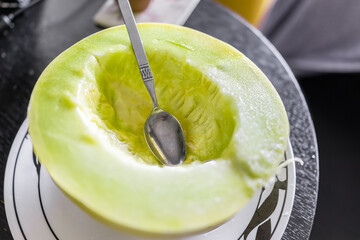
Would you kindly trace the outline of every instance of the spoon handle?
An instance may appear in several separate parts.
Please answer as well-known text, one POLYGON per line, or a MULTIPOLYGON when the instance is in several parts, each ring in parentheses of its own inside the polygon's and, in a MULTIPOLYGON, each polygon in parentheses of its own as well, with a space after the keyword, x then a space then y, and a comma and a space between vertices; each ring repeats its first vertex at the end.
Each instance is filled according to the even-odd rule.
POLYGON ((141 76, 146 87, 152 99, 154 107, 158 107, 154 84, 154 80, 153 76, 146 54, 141 40, 130 5, 128 0, 118 0, 118 4, 126 26, 129 36, 131 43, 139 68, 141 76))

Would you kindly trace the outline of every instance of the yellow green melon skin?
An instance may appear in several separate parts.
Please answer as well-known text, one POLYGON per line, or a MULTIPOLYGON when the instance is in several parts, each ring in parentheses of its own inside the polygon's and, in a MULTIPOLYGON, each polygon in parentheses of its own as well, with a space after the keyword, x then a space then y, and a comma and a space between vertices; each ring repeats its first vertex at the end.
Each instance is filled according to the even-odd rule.
POLYGON ((175 115, 183 126, 187 145, 187 156, 184 164, 176 166, 160 166, 147 147, 143 133, 143 125, 152 108, 152 103, 140 76, 125 27, 121 26, 104 30, 82 40, 58 56, 42 73, 33 91, 28 109, 29 129, 35 151, 53 179, 62 190, 84 209, 101 220, 119 228, 142 234, 178 235, 201 231, 222 223, 231 217, 246 204, 256 190, 274 175, 283 156, 289 132, 288 120, 282 103, 277 93, 265 75, 244 55, 232 47, 210 36, 188 28, 171 25, 150 23, 137 25, 153 71, 159 104, 165 110, 175 115))

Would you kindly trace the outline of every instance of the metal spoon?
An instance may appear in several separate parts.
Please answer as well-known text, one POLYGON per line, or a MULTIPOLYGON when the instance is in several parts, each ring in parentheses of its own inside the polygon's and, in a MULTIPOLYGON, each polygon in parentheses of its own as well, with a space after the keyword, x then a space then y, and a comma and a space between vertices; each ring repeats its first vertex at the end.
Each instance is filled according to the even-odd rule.
POLYGON ((162 163, 168 165, 175 165, 183 162, 186 154, 186 144, 183 131, 179 122, 174 116, 160 108, 158 104, 155 92, 154 81, 151 69, 139 35, 132 11, 128 0, 118 0, 118 4, 126 26, 134 53, 136 57, 142 79, 153 101, 153 109, 144 126, 144 132, 145 138, 149 147, 158 160, 162 163))

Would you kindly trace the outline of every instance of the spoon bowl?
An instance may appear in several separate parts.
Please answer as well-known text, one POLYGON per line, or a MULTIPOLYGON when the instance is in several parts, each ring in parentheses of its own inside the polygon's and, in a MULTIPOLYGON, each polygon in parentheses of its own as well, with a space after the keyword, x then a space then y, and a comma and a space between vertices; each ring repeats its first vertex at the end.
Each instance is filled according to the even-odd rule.
POLYGON ((155 107, 149 116, 145 123, 144 128, 144 133, 146 141, 149 147, 158 160, 164 164, 169 165, 176 165, 184 162, 186 153, 186 144, 184 134, 180 124, 178 120, 174 116, 158 107, 155 107))

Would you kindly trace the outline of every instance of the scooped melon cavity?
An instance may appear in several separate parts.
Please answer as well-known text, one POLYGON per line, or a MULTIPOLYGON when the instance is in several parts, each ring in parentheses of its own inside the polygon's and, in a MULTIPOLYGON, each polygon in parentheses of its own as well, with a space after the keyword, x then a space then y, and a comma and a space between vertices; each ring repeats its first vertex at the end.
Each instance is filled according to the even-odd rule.
MULTIPOLYGON (((171 56, 175 54, 170 51, 148 51, 148 56, 154 74, 155 84, 159 105, 165 110, 174 114, 179 120, 184 130, 187 146, 187 155, 185 163, 189 163, 193 161, 205 161, 219 158, 231 140, 235 127, 236 108, 232 98, 222 93, 216 83, 184 59, 179 59, 171 56)), ((121 51, 111 52, 97 58, 99 65, 95 76, 100 94, 95 111, 105 123, 107 128, 114 132, 119 139, 128 145, 130 151, 142 161, 153 164, 159 164, 149 149, 143 135, 143 126, 152 108, 152 103, 150 97, 137 73, 138 69, 132 51, 128 48, 121 51)))
POLYGON ((224 222, 236 213, 251 197, 258 188, 274 175, 283 156, 289 134, 289 127, 285 109, 276 91, 264 74, 244 55, 232 47, 212 37, 191 29, 172 25, 153 24, 139 24, 139 30, 154 76, 159 105, 178 119, 184 130, 187 147, 187 156, 184 164, 172 167, 159 165, 147 146, 143 133, 144 122, 152 110, 152 101, 141 79, 125 26, 111 28, 87 37, 64 52, 47 67, 36 84, 29 105, 29 129, 36 152, 51 176, 61 189, 85 210, 103 221, 124 230, 145 234, 180 235, 204 230, 224 222))

